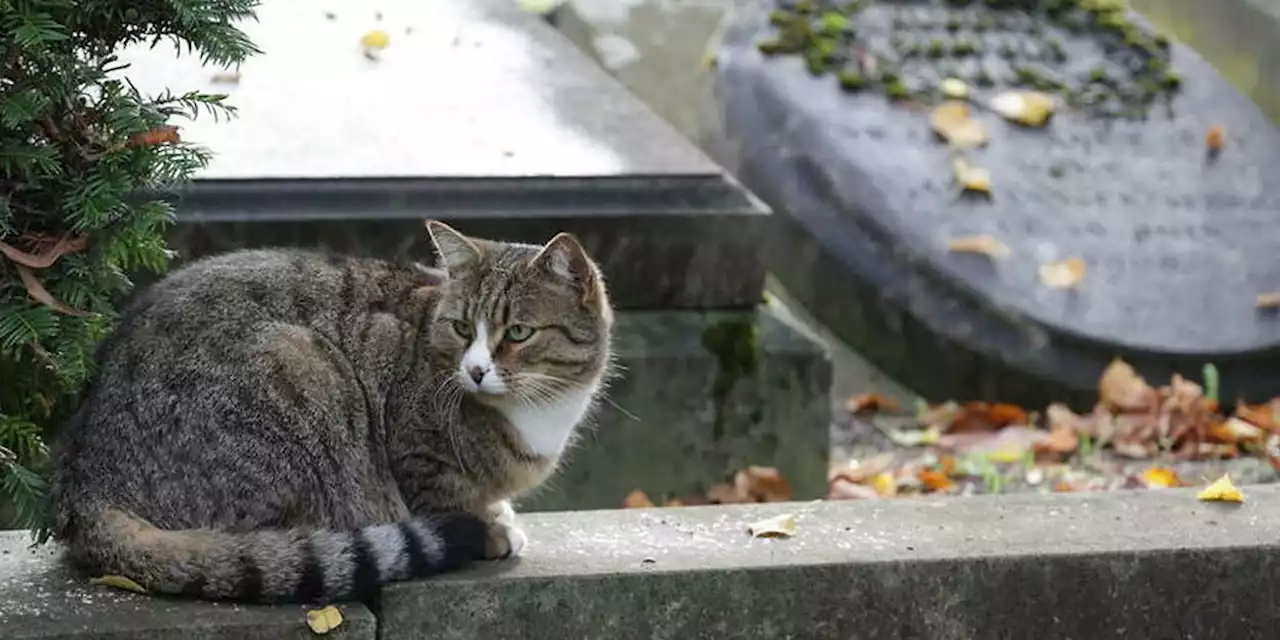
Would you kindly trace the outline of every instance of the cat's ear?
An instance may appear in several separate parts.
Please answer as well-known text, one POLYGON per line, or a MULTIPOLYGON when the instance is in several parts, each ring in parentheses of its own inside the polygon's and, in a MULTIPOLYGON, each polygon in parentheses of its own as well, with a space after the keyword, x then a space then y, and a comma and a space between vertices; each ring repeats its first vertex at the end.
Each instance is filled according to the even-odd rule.
POLYGON ((530 267, 541 268, 556 276, 569 281, 576 285, 582 293, 584 302, 591 302, 598 294, 598 277, 594 265, 577 239, 569 233, 560 233, 550 240, 530 262, 530 267))
POLYGON ((441 260, 441 266, 450 273, 462 269, 479 260, 482 255, 482 250, 475 243, 459 232, 444 223, 434 220, 427 220, 426 227, 441 260))

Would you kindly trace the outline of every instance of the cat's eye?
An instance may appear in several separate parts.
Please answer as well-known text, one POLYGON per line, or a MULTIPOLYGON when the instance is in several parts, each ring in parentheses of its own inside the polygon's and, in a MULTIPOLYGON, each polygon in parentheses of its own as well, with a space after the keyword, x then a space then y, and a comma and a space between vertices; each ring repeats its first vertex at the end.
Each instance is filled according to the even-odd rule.
POLYGON ((518 324, 508 326, 504 334, 504 339, 509 342, 517 343, 527 341, 536 331, 528 325, 518 324))
POLYGON ((461 337, 469 339, 472 337, 472 327, 464 321, 460 320, 453 320, 451 323, 453 330, 461 337))

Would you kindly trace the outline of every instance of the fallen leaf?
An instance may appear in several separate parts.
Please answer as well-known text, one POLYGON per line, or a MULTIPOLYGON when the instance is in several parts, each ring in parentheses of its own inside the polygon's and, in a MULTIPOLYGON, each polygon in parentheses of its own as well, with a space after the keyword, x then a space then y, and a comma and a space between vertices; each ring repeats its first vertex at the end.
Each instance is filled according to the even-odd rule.
POLYGON ((707 499, 713 503, 720 504, 736 504, 750 502, 750 498, 744 495, 740 495, 734 485, 726 483, 719 483, 709 488, 707 492, 707 499))
POLYGON ((1239 489, 1234 486, 1230 479, 1229 474, 1226 474, 1197 494, 1197 499, 1203 501, 1220 501, 1242 503, 1245 501, 1245 496, 1239 489))
POLYGON ((1087 274, 1087 265, 1083 259, 1073 257, 1063 261, 1044 264, 1039 269, 1039 277, 1042 283, 1051 288, 1058 289, 1063 289, 1075 287, 1082 282, 1087 274))
POLYGON ((1276 417, 1276 409, 1272 404, 1248 405, 1239 401, 1236 410, 1236 417, 1246 422, 1271 433, 1280 433, 1280 423, 1276 417))
POLYGON ((954 482, 944 473, 940 471, 930 470, 922 470, 916 473, 916 477, 928 491, 935 492, 946 492, 951 490, 954 486, 954 482))
POLYGON ((948 251, 962 253, 978 253, 999 260, 1007 258, 1011 255, 1011 250, 997 238, 989 235, 980 235, 952 239, 948 245, 948 251))
POLYGON ((970 402, 962 406, 946 429, 947 433, 967 433, 997 430, 1013 425, 1024 425, 1029 423, 1029 415, 1023 408, 1007 403, 998 403, 970 402))
POLYGON ((940 456, 938 464, 938 470, 950 477, 956 477, 960 472, 958 459, 953 455, 948 454, 940 456))
POLYGON ((17 264, 16 268, 29 296, 33 299, 66 315, 81 317, 90 315, 89 313, 72 308, 53 297, 29 268, 17 264))
POLYGON ((686 504, 680 499, 673 498, 668 500, 664 503, 664 507, 682 507, 686 504))
POLYGON ((930 127, 953 148, 961 149, 979 146, 986 143, 987 136, 982 123, 972 117, 972 109, 968 103, 957 100, 948 100, 937 107, 929 114, 930 127))
POLYGON ((829 486, 828 499, 833 500, 866 499, 878 499, 881 497, 874 487, 867 486, 850 481, 846 479, 837 477, 833 479, 829 486))
POLYGON ((782 514, 751 524, 748 528, 748 532, 753 536, 759 538, 787 538, 793 536, 797 529, 797 520, 793 514, 782 514))
POLYGON ((1046 124, 1055 111, 1056 102, 1053 96, 1045 93, 1030 91, 1011 91, 997 95, 991 100, 990 107, 996 113, 1009 120, 1026 126, 1041 127, 1046 124))
POLYGON ((1225 128, 1221 125, 1214 125, 1207 130, 1206 139, 1206 144, 1209 151, 1214 152, 1220 151, 1225 146, 1225 128))
POLYGON ((898 411, 900 407, 895 400, 879 393, 864 393, 853 395, 845 401, 845 409, 850 413, 858 413, 884 411, 891 412, 898 411))
POLYGON ((935 425, 925 429, 916 429, 906 430, 896 429, 887 431, 886 434, 894 443, 900 446, 907 447, 929 446, 938 443, 942 435, 941 426, 935 425))
POLYGON ((1099 380, 1099 396, 1102 403, 1117 411, 1142 411, 1154 406, 1156 392, 1137 372, 1132 366, 1117 357, 1112 361, 1099 380))
POLYGON ((1208 435, 1220 443, 1233 444, 1243 442, 1259 442, 1265 439, 1267 432, 1260 428, 1238 417, 1234 417, 1214 424, 1210 427, 1208 435))
POLYGON ((1120 456, 1135 459, 1146 459, 1152 457, 1156 452, 1154 443, 1130 441, 1115 441, 1112 446, 1115 453, 1120 456))
POLYGON ((863 461, 851 461, 846 467, 830 470, 829 475, 829 482, 839 478, 856 483, 863 483, 880 473, 885 471, 891 467, 897 456, 892 452, 884 452, 863 461))
POLYGON ((897 481, 893 474, 888 472, 883 472, 874 476, 871 480, 870 485, 880 497, 889 498, 897 495, 897 481))
POLYGON ((956 183, 965 191, 990 194, 992 186, 991 173, 986 169, 970 165, 961 158, 957 158, 952 161, 956 183))
POLYGON ((371 30, 363 35, 360 40, 360 43, 363 48, 370 50, 380 50, 384 49, 388 46, 390 41, 389 34, 383 30, 371 30))
POLYGON ((625 497, 624 502, 624 508, 646 508, 653 507, 656 505, 645 492, 637 488, 625 497))
POLYGON ((308 610, 306 613, 306 624, 316 635, 324 635, 337 628, 342 624, 344 620, 341 611, 336 607, 331 605, 320 609, 308 610))
POLYGON ((181 141, 178 127, 171 125, 161 125, 149 131, 132 136, 129 141, 128 146, 153 146, 165 143, 175 143, 181 141))
POLYGON ((1263 309, 1271 309, 1280 308, 1280 292, 1261 293, 1256 297, 1255 304, 1256 308, 1263 309))
POLYGON ((91 578, 90 583, 94 585, 106 586, 135 592, 143 594, 147 594, 149 591, 130 578, 118 575, 105 575, 103 576, 91 578))
POLYGON ((952 99, 966 99, 970 94, 970 88, 965 82, 957 78, 950 77, 943 80, 940 84, 940 89, 945 96, 952 99))
POLYGON ((1069 454, 1075 451, 1079 446, 1079 436, 1074 429, 1069 426, 1060 424, 1051 427, 1048 438, 1034 444, 1034 450, 1039 453, 1062 454, 1069 454))
POLYGON ((740 471, 735 474, 734 485, 738 494, 747 497, 749 501, 764 502, 783 502, 791 500, 793 495, 792 489, 789 483, 780 473, 777 469, 772 467, 751 466, 740 471))
POLYGON ((1065 480, 1059 480, 1053 485, 1052 490, 1054 492, 1074 492, 1080 489, 1074 484, 1065 480))
POLYGON ((1044 431, 1023 426, 1010 426, 994 432, 980 432, 956 434, 948 434, 939 439, 938 446, 943 449, 969 455, 979 455, 992 461, 1003 462, 1016 462, 1022 460, 1035 445, 1049 436, 1044 431))
POLYGON ((1139 476, 1140 480, 1149 488, 1166 488, 1183 486, 1183 483, 1177 474, 1175 470, 1165 467, 1154 467, 1144 470, 1139 476))

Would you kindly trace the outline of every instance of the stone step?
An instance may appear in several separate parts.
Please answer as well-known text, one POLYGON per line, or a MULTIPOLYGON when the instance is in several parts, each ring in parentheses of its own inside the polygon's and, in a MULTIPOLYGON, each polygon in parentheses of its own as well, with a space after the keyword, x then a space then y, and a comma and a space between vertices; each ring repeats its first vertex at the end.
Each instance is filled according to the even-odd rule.
MULTIPOLYGON (((780 503, 757 505, 531 514, 520 517, 531 542, 519 560, 487 564, 432 580, 397 584, 384 589, 373 610, 380 640, 502 638, 560 640, 564 638, 755 640, 760 638, 980 640, 1002 638, 1121 640, 1245 640, 1271 638, 1280 619, 1280 597, 1269 587, 1280 552, 1273 533, 1280 529, 1280 486, 1246 487, 1246 504, 1198 503, 1193 489, 843 502, 780 503), (799 524, 791 539, 755 539, 745 531, 753 521, 793 513, 799 524)), ((175 602, 85 586, 55 568, 50 550, 28 551, 20 534, 0 534, 0 627, 6 640, 253 638, 307 638, 300 607, 248 607, 175 602)), ((329 638, 372 638, 374 620, 360 605, 343 607, 349 622, 329 638)))

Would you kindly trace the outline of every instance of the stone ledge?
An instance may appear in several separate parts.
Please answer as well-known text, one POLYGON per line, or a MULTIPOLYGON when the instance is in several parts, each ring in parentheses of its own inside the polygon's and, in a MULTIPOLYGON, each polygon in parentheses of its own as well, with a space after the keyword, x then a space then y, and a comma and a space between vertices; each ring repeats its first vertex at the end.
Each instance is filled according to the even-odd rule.
MULTIPOLYGON (((1280 486, 1248 487, 1249 502, 1243 505, 1197 503, 1192 490, 1008 496, 536 514, 522 516, 532 544, 522 560, 487 565, 436 580, 395 585, 385 590, 375 605, 378 639, 709 638, 917 638, 944 639, 1023 638, 1228 639, 1271 638, 1280 617, 1280 594, 1270 587, 1279 563, 1280 486), (752 539, 744 531, 749 522, 788 511, 801 519, 797 536, 786 540, 752 539)), ((0 612, 0 636, 7 638, 307 638, 298 607, 234 607, 156 600, 70 585, 66 576, 49 568, 51 551, 28 552, 14 533, 0 539, 0 612)), ((375 624, 365 608, 347 607, 348 624, 331 638, 373 638, 375 624)))
POLYGON ((1233 639, 1272 637, 1280 615, 1280 594, 1267 587, 1275 578, 1280 520, 1280 487, 1251 487, 1248 505, 1200 504, 1189 490, 1094 494, 1020 495, 844 503, 805 503, 530 515, 523 519, 532 544, 525 558, 428 582, 396 585, 384 591, 378 612, 382 640, 490 638, 556 639, 726 638, 939 639, 1018 638, 1233 639), (788 511, 800 516, 799 533, 790 540, 752 539, 744 531, 752 520, 788 511))
MULTIPOLYGON (((206 603, 146 597, 106 587, 94 586, 68 572, 56 560, 57 548, 49 544, 32 550, 28 536, 19 532, 0 532, 0 638, 7 640, 312 640, 316 637, 306 625, 304 609, 299 606, 251 606, 221 603, 206 603)), ((364 604, 342 605, 345 623, 326 637, 336 640, 375 640, 376 620, 364 604)))

